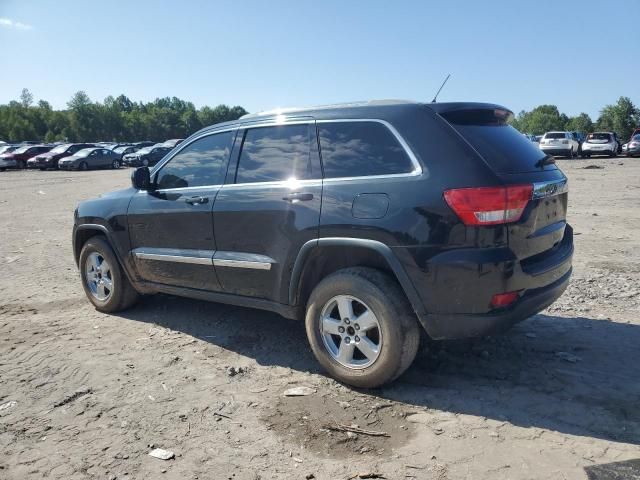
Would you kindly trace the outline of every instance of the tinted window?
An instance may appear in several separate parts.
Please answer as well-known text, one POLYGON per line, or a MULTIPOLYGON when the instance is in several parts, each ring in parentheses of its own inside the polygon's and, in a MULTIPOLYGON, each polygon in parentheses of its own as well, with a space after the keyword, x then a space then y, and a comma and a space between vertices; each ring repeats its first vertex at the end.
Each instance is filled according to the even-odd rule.
POLYGON ((546 133, 545 135, 545 139, 562 139, 566 138, 566 136, 564 132, 554 132, 550 133, 546 133))
POLYGON ((320 178, 320 172, 312 172, 311 157, 311 146, 312 128, 306 124, 300 125, 288 125, 250 129, 246 132, 239 161, 236 179, 236 183, 247 183, 288 180, 293 178, 298 179, 320 178))
POLYGON ((233 140, 234 132, 224 132, 218 134, 206 136, 191 143, 174 156, 168 163, 163 166, 157 175, 156 180, 159 189, 176 188, 223 184, 233 140))
POLYGON ((321 152, 325 178, 351 177, 405 173, 411 172, 414 168, 412 163, 406 152, 392 133, 385 125, 375 122, 334 122, 320 125, 319 129, 321 152))
MULTIPOLYGON (((556 169, 555 165, 542 165, 538 162, 547 156, 537 145, 525 139, 517 130, 496 117, 483 120, 476 117, 474 122, 464 121, 465 110, 454 114, 441 114, 457 131, 468 141, 496 173, 515 173, 528 172, 545 169, 549 170, 556 169)), ((559 132, 560 138, 565 138, 565 133, 559 132)), ((554 134, 546 133, 545 139, 554 134)))

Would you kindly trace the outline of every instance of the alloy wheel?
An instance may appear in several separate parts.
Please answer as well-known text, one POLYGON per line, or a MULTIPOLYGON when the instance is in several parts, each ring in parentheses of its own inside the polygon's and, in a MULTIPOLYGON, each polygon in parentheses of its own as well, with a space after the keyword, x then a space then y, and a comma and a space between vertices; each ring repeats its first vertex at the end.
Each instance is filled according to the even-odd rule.
POLYGON ((111 267, 104 257, 97 252, 92 252, 87 258, 85 265, 85 281, 92 295, 97 299, 101 301, 105 301, 109 299, 113 291, 113 280, 111 267))
POLYGON ((355 297, 347 295, 338 295, 327 302, 321 312, 320 330, 324 345, 333 359, 345 367, 353 369, 363 369, 373 364, 379 357, 381 350, 383 338, 379 322, 373 311, 361 300, 355 297))

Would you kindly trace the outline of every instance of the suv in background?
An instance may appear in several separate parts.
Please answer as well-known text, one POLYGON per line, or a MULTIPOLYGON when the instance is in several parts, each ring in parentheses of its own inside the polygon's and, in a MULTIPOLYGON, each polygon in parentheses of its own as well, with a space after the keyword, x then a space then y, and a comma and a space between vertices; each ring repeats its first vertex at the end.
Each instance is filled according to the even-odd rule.
POLYGON ((546 154, 554 156, 563 156, 568 158, 572 158, 578 153, 580 145, 574 137, 573 132, 563 131, 553 131, 545 133, 540 142, 540 149, 546 154))
POLYGON ((588 158, 594 155, 606 155, 614 158, 618 153, 621 146, 618 141, 615 133, 611 132, 596 132, 588 134, 586 139, 582 146, 582 158, 588 158))
POLYGON ((514 114, 500 105, 472 103, 414 103, 389 101, 359 103, 250 115, 201 130, 183 142, 152 170, 142 167, 132 172, 132 187, 80 203, 74 214, 73 249, 86 296, 100 312, 115 312, 132 306, 139 295, 159 292, 274 311, 288 318, 304 319, 309 343, 320 364, 335 378, 358 387, 375 387, 394 380, 410 365, 417 352, 422 327, 433 340, 472 337, 504 329, 546 308, 564 292, 572 270, 573 233, 566 221, 568 181, 552 159, 507 123, 514 114))
POLYGON ((42 170, 49 168, 57 169, 59 160, 72 155, 85 148, 92 147, 94 146, 92 144, 84 143, 75 143, 71 144, 65 144, 59 145, 47 152, 34 156, 27 161, 27 168, 38 168, 42 170))

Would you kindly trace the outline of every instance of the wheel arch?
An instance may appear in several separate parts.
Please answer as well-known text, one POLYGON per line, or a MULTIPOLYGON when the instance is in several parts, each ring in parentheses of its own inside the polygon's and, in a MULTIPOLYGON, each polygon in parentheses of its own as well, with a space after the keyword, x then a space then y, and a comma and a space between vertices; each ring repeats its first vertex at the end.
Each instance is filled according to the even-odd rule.
POLYGON ((289 288, 289 304, 294 306, 299 305, 305 305, 313 289, 326 276, 344 268, 355 267, 372 267, 386 272, 397 280, 416 314, 421 318, 424 313, 424 307, 420 298, 405 270, 391 248, 381 242, 369 239, 335 237, 337 238, 322 238, 306 242, 300 250, 293 267, 289 288))
POLYGON ((97 224, 82 224, 74 227, 73 238, 73 248, 74 258, 77 267, 79 263, 80 253, 84 244, 91 238, 95 236, 103 236, 110 244, 109 237, 109 231, 105 226, 97 224))

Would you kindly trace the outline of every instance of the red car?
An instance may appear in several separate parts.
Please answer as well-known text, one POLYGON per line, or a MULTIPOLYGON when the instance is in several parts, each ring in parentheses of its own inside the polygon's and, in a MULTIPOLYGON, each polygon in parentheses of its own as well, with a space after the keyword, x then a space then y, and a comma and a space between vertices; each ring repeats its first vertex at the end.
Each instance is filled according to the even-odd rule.
POLYGON ((30 158, 27 162, 27 168, 38 168, 41 170, 48 168, 58 169, 58 161, 63 158, 70 156, 82 149, 95 146, 93 144, 85 143, 70 143, 56 146, 56 147, 49 151, 42 154, 38 154, 30 158))
POLYGON ((52 146, 40 145, 25 145, 11 152, 0 155, 0 171, 3 171, 8 168, 15 168, 22 169, 26 168, 26 163, 28 159, 34 156, 51 150, 52 146))

